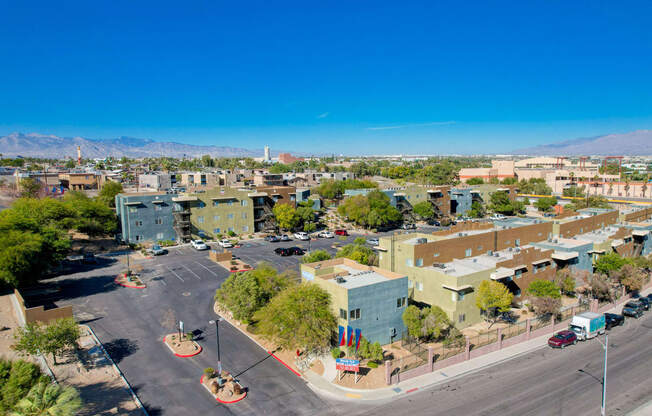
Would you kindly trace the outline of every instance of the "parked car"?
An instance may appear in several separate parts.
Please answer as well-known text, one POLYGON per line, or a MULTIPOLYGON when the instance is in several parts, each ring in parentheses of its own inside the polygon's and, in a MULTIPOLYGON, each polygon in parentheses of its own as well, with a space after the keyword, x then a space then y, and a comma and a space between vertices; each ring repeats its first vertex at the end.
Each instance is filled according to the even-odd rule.
POLYGON ((163 248, 159 245, 154 245, 147 251, 151 254, 155 256, 160 255, 166 254, 167 252, 167 250, 163 248))
POLYGON ((605 327, 608 331, 609 330, 616 326, 620 326, 624 324, 625 319, 623 315, 609 313, 605 313, 605 327))
POLYGON ((335 230, 335 235, 342 236, 347 236, 349 235, 347 231, 348 230, 342 229, 337 229, 339 230, 335 230))
POLYGON ((294 234, 294 238, 298 240, 306 241, 311 239, 310 238, 309 235, 305 232, 298 232, 294 234))
POLYGON ((303 255, 305 254, 304 250, 299 247, 290 247, 288 250, 290 251, 292 255, 303 255))
POLYGON ((374 246, 378 246, 379 245, 379 241, 378 238, 371 238, 366 240, 367 244, 374 246))
POLYGON ((292 252, 287 248, 277 247, 274 251, 277 255, 282 256, 291 256, 292 254, 292 252))
POLYGON ((412 230, 417 228, 415 224, 411 223, 406 223, 402 225, 402 229, 407 230, 412 230))
POLYGON ((87 252, 83 254, 82 262, 88 264, 97 264, 98 262, 98 260, 94 253, 90 252, 87 252))
POLYGON ((489 218, 492 220, 502 220, 506 218, 503 214, 494 214, 489 218))
POLYGON ((429 225, 434 226, 441 226, 441 225, 440 221, 436 220, 430 220, 426 223, 429 225))
POLYGON ((647 297, 638 297, 640 298, 636 298, 636 301, 642 304, 643 309, 647 312, 650 308, 650 302, 647 297))
POLYGON ((556 334, 548 340, 548 345, 553 348, 559 348, 563 349, 568 345, 573 345, 577 343, 577 337, 574 331, 567 330, 562 330, 556 334))
POLYGON ((279 242, 280 240, 280 238, 278 236, 274 235, 269 235, 265 237, 264 240, 270 242, 279 242))
POLYGON ((322 238, 334 238, 334 233, 333 233, 329 231, 322 231, 317 234, 317 237, 322 238))
POLYGON ((280 241, 291 241, 291 240, 288 235, 284 234, 283 233, 280 237, 280 241))
POLYGON ((572 317, 570 324, 569 329, 574 332, 579 340, 583 341, 594 337, 605 332, 605 316, 601 314, 593 312, 584 312, 572 317))
POLYGON ((642 310, 636 307, 629 307, 625 305, 622 310, 622 315, 625 316, 629 317, 638 318, 642 316, 643 314, 642 310))
POLYGON ((644 307, 642 303, 636 300, 631 300, 625 304, 624 307, 634 308, 635 309, 639 310, 641 313, 641 315, 644 311, 644 307))
POLYGON ((652 293, 651 293, 647 295, 646 298, 650 301, 652 302, 652 293))
POLYGON ((226 239, 223 239, 218 242, 218 244, 223 248, 232 248, 233 246, 233 245, 230 240, 226 239))
POLYGON ((208 247, 203 240, 192 240, 191 243, 192 247, 196 249, 197 250, 207 250, 208 248, 208 247))

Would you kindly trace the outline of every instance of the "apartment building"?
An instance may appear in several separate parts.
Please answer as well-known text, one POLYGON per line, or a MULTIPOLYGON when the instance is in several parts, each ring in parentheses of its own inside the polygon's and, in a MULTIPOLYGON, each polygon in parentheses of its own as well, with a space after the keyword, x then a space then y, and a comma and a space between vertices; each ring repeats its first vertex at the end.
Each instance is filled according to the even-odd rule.
POLYGON ((580 209, 577 215, 553 220, 553 234, 565 238, 571 238, 577 235, 591 232, 602 229, 610 225, 616 224, 619 217, 618 210, 594 208, 580 209))
POLYGON ((568 268, 574 271, 580 271, 593 272, 593 251, 594 247, 593 242, 586 240, 582 240, 575 238, 568 238, 554 237, 544 241, 532 243, 533 247, 549 250, 553 250, 551 257, 555 262, 558 269, 568 268))
POLYGON ((283 174, 258 173, 253 176, 253 182, 254 186, 259 187, 270 187, 277 186, 281 187, 287 184, 283 177, 283 174))
POLYGON ((146 173, 138 175, 138 186, 140 191, 167 191, 177 187, 177 175, 173 173, 146 173))
POLYGON ((183 173, 177 174, 177 178, 179 183, 183 188, 184 186, 189 193, 194 189, 208 188, 220 185, 220 175, 216 173, 196 172, 192 173, 183 173))
POLYGON ((91 173, 60 173, 59 176, 60 185, 69 190, 83 190, 98 189, 98 175, 91 173))
POLYGON ((401 338, 406 329, 402 319, 403 312, 407 306, 408 292, 408 277, 404 274, 396 273, 370 266, 362 265, 352 260, 344 258, 335 259, 301 265, 302 281, 315 283, 331 295, 331 309, 337 318, 338 325, 345 327, 350 326, 355 329, 360 329, 362 335, 370 342, 378 342, 382 345, 389 344, 401 338))
POLYGON ((510 178, 515 177, 514 166, 515 168, 515 162, 510 160, 492 160, 491 163, 492 164, 491 168, 462 168, 459 173, 459 178, 461 182, 465 183, 472 178, 481 178, 487 182, 494 178, 497 179, 502 180, 506 178, 510 178))
POLYGON ((223 187, 214 187, 201 192, 189 193, 188 196, 196 198, 188 204, 190 215, 191 234, 202 238, 211 237, 216 238, 221 235, 231 232, 238 234, 245 234, 254 232, 254 203, 250 195, 252 190, 223 187))
POLYGON ((116 210, 121 226, 122 240, 128 243, 141 244, 147 242, 155 242, 165 240, 176 240, 178 236, 174 229, 173 209, 175 194, 162 192, 136 193, 123 193, 116 195, 115 200, 116 210))

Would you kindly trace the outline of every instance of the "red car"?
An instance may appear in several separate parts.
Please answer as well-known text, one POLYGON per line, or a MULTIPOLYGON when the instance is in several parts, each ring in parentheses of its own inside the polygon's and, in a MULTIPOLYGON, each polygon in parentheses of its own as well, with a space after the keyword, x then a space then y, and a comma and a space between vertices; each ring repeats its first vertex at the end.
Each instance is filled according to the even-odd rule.
POLYGON ((548 345, 554 348, 563 348, 569 345, 573 345, 577 343, 577 338, 576 334, 572 331, 568 330, 564 330, 559 332, 552 337, 548 341, 548 345))
POLYGON ((341 236, 347 236, 349 235, 347 231, 348 230, 343 229, 342 229, 335 230, 334 234, 341 236))

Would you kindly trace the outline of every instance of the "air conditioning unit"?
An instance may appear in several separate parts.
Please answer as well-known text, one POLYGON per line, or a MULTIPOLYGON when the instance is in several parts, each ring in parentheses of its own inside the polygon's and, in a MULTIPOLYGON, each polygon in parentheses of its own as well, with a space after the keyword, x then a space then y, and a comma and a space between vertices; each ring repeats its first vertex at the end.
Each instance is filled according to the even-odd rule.
POLYGON ((344 283, 347 281, 341 276, 337 276, 336 278, 336 282, 339 283, 344 283))
POLYGON ((396 328, 392 327, 390 328, 389 329, 389 333, 390 337, 396 336, 396 328))
POLYGON ((492 256, 493 255, 493 251, 492 250, 488 250, 487 253, 488 256, 492 256))
POLYGON ((416 242, 418 243, 416 244, 423 244, 427 243, 427 238, 417 238, 416 242))

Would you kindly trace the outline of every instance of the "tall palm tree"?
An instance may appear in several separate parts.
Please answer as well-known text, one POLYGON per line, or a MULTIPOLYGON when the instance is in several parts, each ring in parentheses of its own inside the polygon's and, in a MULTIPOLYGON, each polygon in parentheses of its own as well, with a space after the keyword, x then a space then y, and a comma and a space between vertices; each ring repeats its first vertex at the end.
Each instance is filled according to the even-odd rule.
POLYGON ((82 402, 76 389, 72 387, 64 387, 54 384, 39 383, 33 386, 27 395, 17 403, 14 410, 9 416, 75 416, 82 405, 82 402))

